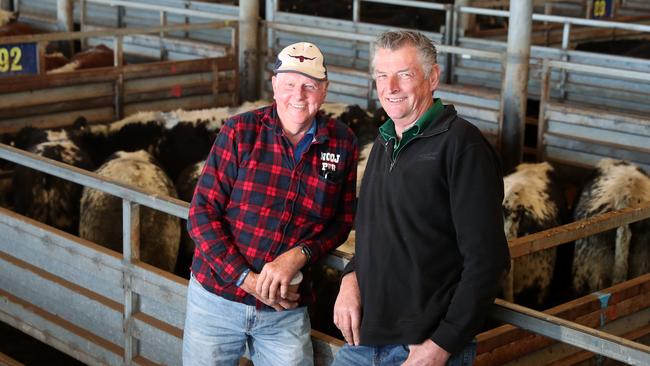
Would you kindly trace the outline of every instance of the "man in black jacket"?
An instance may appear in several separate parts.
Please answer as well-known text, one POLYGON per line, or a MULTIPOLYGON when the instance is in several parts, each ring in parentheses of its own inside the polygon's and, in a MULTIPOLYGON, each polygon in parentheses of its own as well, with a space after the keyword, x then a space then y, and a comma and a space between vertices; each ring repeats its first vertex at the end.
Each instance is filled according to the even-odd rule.
POLYGON ((458 116, 454 107, 431 97, 438 86, 440 72, 434 45, 419 32, 390 31, 380 35, 375 43, 374 72, 379 100, 390 118, 381 128, 368 160, 360 191, 356 221, 356 254, 344 272, 334 310, 334 321, 348 342, 337 354, 334 365, 471 365, 475 356, 475 337, 496 295, 509 264, 508 248, 503 229, 502 207, 503 183, 498 156, 476 127, 458 116))

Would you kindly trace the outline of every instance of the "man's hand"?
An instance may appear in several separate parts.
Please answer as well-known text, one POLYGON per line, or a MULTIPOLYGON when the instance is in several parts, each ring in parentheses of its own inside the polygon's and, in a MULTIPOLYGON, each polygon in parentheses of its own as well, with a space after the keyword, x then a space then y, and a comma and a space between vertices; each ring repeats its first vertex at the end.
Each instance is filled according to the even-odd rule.
POLYGON ((359 336, 360 332, 361 312, 361 305, 360 292, 355 272, 351 272, 343 277, 338 295, 334 307, 334 323, 341 331, 347 343, 351 345, 358 346, 360 342, 359 336))
POLYGON ((410 345, 409 347, 410 351, 407 359, 401 366, 444 366, 451 355, 447 351, 440 347, 429 338, 422 343, 417 345, 410 345))
POLYGON ((297 307, 300 296, 297 292, 290 292, 283 298, 276 295, 277 301, 271 301, 259 295, 256 290, 256 285, 258 281, 259 275, 251 271, 246 277, 244 281, 241 286, 242 289, 255 297, 267 305, 273 307, 277 311, 281 311, 287 309, 292 309, 297 307))
POLYGON ((257 279, 256 288, 256 292, 267 302, 275 303, 287 297, 289 292, 289 284, 294 275, 306 264, 307 259, 298 246, 289 250, 279 256, 271 262, 265 264, 257 279))

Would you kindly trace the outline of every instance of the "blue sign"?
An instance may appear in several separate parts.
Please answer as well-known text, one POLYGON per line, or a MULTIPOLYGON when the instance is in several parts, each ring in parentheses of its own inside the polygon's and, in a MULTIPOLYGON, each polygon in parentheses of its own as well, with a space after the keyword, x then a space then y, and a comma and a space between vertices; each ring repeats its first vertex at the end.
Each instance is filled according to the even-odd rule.
POLYGON ((593 0, 591 17, 594 19, 611 18, 613 14, 613 0, 593 0))
POLYGON ((37 43, 32 43, 0 45, 0 77, 7 76, 12 76, 24 74, 38 74, 38 52, 37 43))

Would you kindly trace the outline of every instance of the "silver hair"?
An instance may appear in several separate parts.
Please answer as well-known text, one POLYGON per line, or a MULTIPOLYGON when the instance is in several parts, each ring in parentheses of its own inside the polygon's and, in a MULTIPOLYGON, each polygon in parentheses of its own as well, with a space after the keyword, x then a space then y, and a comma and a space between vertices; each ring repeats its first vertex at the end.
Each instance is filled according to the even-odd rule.
MULTIPOLYGON (((412 45, 417 49, 419 61, 421 63, 426 77, 428 77, 432 69, 433 65, 437 64, 437 51, 432 41, 422 34, 423 33, 412 31, 399 30, 395 31, 387 31, 379 34, 374 43, 375 54, 378 49, 387 49, 394 51, 399 49, 407 45, 412 45)), ((372 63, 374 64, 374 57, 372 63)))

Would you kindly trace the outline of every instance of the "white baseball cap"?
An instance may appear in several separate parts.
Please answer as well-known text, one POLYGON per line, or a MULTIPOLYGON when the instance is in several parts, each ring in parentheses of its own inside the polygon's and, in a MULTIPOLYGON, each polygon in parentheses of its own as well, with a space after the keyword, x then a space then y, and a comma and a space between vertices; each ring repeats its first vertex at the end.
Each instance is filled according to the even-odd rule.
POLYGON ((323 55, 316 45, 306 42, 299 42, 285 47, 278 55, 274 68, 274 73, 291 72, 295 72, 319 81, 327 80, 327 71, 324 63, 324 59, 323 55))

